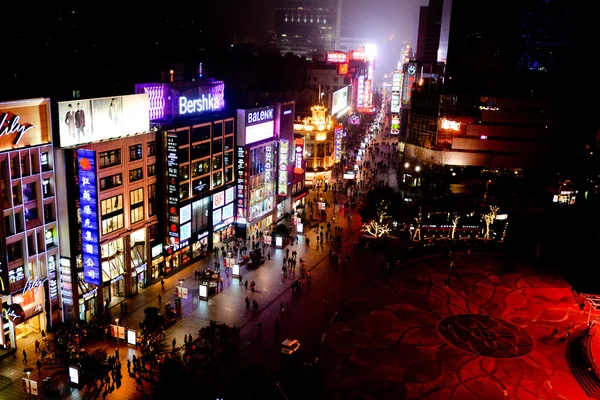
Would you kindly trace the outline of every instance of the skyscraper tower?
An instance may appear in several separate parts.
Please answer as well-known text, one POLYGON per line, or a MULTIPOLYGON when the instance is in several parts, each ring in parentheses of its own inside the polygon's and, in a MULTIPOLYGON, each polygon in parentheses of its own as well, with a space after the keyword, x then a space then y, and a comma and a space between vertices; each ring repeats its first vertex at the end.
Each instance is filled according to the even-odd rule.
POLYGON ((276 4, 275 17, 275 27, 277 36, 276 45, 282 54, 291 53, 309 58, 316 53, 322 53, 337 50, 341 33, 341 18, 342 0, 278 0, 276 4))

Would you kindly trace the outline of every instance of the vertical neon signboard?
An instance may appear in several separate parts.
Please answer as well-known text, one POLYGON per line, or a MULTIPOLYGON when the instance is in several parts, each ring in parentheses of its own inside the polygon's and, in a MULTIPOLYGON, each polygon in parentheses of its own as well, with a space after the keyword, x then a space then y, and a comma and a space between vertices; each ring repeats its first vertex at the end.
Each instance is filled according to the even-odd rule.
POLYGON ((101 282, 101 267, 99 249, 99 231, 98 226, 97 203, 96 168, 95 151, 86 149, 77 149, 80 198, 81 226, 84 282, 99 286, 101 282))
POLYGON ((246 223, 246 203, 245 176, 244 178, 245 170, 245 155, 243 146, 238 146, 237 149, 237 211, 237 221, 241 223, 246 223))
POLYGON ((278 183, 278 190, 277 194, 280 196, 287 196, 288 190, 287 191, 288 179, 288 154, 289 144, 288 140, 281 140, 279 148, 279 160, 278 183))

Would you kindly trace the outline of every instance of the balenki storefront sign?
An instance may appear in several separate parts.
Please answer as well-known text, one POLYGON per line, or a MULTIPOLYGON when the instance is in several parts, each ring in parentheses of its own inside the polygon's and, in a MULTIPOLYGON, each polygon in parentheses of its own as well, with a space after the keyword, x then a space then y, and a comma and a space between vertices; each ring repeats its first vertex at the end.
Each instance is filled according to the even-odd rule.
POLYGON ((26 100, 0 103, 0 152, 3 151, 51 143, 50 128, 50 108, 48 99, 32 99, 26 100))
POLYGON ((81 227, 84 282, 100 286, 101 272, 98 220, 97 207, 97 196, 95 155, 95 151, 86 149, 77 149, 79 172, 80 203, 81 219, 81 227))

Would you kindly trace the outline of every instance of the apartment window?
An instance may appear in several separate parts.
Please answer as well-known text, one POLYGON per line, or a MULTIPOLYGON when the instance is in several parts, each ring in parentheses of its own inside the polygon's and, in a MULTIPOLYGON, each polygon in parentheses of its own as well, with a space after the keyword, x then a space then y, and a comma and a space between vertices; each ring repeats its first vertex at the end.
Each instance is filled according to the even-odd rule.
POLYGON ((216 137, 222 137, 223 133, 223 123, 221 122, 217 123, 214 123, 213 128, 213 138, 216 137))
POLYGON ((223 173, 220 171, 218 172, 213 173, 213 188, 223 185, 223 173))
POLYGON ((180 185, 180 192, 179 194, 180 200, 187 199, 189 196, 189 182, 188 182, 180 185))
POLYGON ((149 217, 157 215, 156 194, 156 184, 152 184, 148 186, 148 215, 149 217))
POLYGON ((130 157, 130 161, 135 161, 139 160, 143 158, 142 148, 142 144, 137 144, 129 147, 130 157))
POLYGON ((217 139, 219 140, 213 140, 212 151, 213 154, 222 152, 223 150, 223 140, 221 139, 217 139))
POLYGON ((211 138, 211 129, 210 125, 203 125, 205 126, 198 127, 194 127, 191 132, 191 142, 193 143, 208 140, 211 138))
POLYGON ((223 160, 223 156, 221 155, 216 155, 218 156, 213 156, 212 161, 212 167, 213 171, 216 170, 218 170, 222 168, 223 160))
POLYGON ((226 152, 224 156, 224 166, 227 167, 232 165, 233 161, 233 152, 226 152))
POLYGON ((155 156, 156 154, 156 141, 152 141, 147 143, 147 147, 148 157, 155 156))
POLYGON ((184 164, 186 165, 180 165, 179 170, 179 177, 181 180, 185 180, 189 179, 189 164, 184 164))
POLYGON ((47 152, 43 152, 45 153, 42 153, 40 158, 41 162, 42 172, 46 172, 52 169, 51 168, 49 161, 49 157, 47 152))
POLYGON ((233 136, 227 136, 229 137, 225 137, 224 148, 225 151, 234 149, 233 148, 233 136))
POLYGON ((144 219, 144 205, 143 192, 143 188, 139 188, 134 190, 130 192, 130 204, 131 224, 136 223, 144 219))
POLYGON ((209 159, 205 159, 203 160, 197 161, 192 163, 192 177, 203 175, 209 172, 209 159))
POLYGON ((119 174, 115 174, 107 177, 100 178, 100 189, 101 191, 111 189, 122 185, 123 184, 122 179, 122 175, 120 172, 119 174))
POLYGON ((121 164, 121 149, 112 150, 100 153, 99 162, 100 160, 100 169, 109 167, 121 164))
POLYGON ((234 133, 234 125, 233 120, 228 120, 226 121, 225 122, 225 133, 226 135, 234 133))
POLYGON ((129 182, 134 182, 143 179, 143 169, 141 168, 137 168, 129 171, 129 182))
POLYGON ((110 233, 123 228, 123 195, 118 195, 101 201, 101 209, 102 231, 103 236, 110 233))
POLYGON ((191 159, 193 160, 203 158, 210 156, 210 142, 209 142, 201 144, 193 145, 191 151, 191 159))
POLYGON ((155 176, 156 174, 156 170, 155 170, 156 165, 154 164, 150 164, 152 165, 148 165, 148 177, 155 176))

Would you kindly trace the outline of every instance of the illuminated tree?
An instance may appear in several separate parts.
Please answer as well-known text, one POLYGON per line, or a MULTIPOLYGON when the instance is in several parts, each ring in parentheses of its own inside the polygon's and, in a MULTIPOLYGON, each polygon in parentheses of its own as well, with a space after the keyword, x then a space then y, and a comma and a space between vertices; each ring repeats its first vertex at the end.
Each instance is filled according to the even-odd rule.
POLYGON ((455 231, 459 221, 460 217, 461 216, 455 215, 452 222, 453 226, 452 227, 451 238, 454 239, 455 235, 455 231))
POLYGON ((371 235, 376 237, 380 237, 389 233, 390 233, 391 229, 388 222, 390 216, 387 212, 387 210, 390 205, 391 204, 383 199, 376 207, 376 219, 370 221, 370 222, 363 224, 361 230, 371 235))
POLYGON ((413 240, 417 240, 420 241, 421 239, 421 227, 422 215, 422 211, 420 207, 419 210, 418 217, 415 217, 416 224, 416 228, 413 236, 413 240))
POLYGON ((485 239, 489 239, 489 228, 490 226, 494 221, 496 217, 499 207, 490 205, 490 212, 482 216, 482 220, 486 223, 486 228, 485 239))
POLYGON ((381 223, 375 220, 374 220, 362 225, 362 231, 376 237, 380 237, 389 233, 391 230, 387 223, 381 223))

